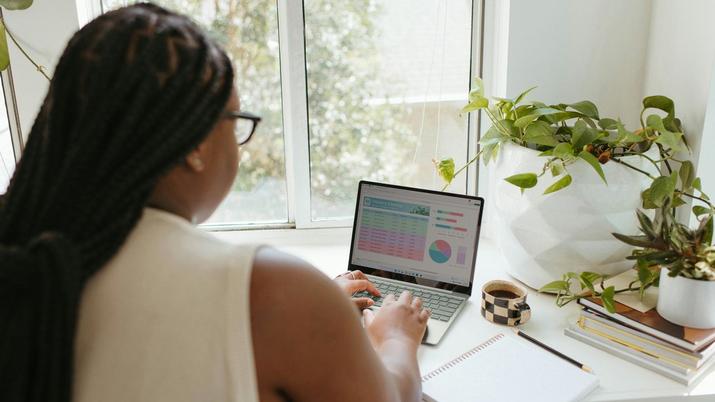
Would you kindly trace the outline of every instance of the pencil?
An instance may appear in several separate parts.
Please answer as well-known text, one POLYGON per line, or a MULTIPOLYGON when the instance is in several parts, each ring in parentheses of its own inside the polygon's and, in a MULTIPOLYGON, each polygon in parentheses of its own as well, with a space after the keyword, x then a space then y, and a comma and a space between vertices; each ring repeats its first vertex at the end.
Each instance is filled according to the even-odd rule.
POLYGON ((591 368, 571 358, 541 342, 533 338, 521 331, 516 328, 513 328, 514 332, 519 336, 540 347, 565 360, 574 365, 587 372, 592 373, 591 368))

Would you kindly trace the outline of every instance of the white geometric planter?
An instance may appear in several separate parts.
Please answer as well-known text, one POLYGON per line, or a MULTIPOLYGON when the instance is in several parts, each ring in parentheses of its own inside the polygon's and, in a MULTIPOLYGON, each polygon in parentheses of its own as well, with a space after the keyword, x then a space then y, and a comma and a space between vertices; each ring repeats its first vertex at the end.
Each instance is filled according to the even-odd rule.
MULTIPOLYGON (((592 167, 582 160, 567 166, 573 180, 570 186, 554 193, 543 195, 544 190, 556 180, 548 172, 540 178, 536 186, 521 193, 519 188, 502 179, 515 174, 531 172, 540 173, 547 158, 538 156, 539 152, 506 142, 500 150, 495 164, 487 167, 489 174, 489 197, 486 204, 492 208, 497 218, 492 226, 497 232, 497 240, 503 254, 508 263, 507 272, 530 287, 538 288, 551 281, 561 279, 562 274, 571 271, 590 271, 610 275, 626 271, 632 264, 624 259, 634 248, 615 239, 610 233, 638 234, 635 210, 641 205, 640 194, 650 182, 645 176, 626 167, 613 162, 602 165, 608 184, 604 184, 592 167)), ((628 163, 645 170, 650 170, 642 158, 636 156, 627 158, 628 163)))
POLYGON ((679 276, 669 278, 667 269, 661 268, 658 294, 657 311, 662 317, 671 322, 688 327, 704 329, 715 328, 715 281, 706 281, 696 280, 679 276))

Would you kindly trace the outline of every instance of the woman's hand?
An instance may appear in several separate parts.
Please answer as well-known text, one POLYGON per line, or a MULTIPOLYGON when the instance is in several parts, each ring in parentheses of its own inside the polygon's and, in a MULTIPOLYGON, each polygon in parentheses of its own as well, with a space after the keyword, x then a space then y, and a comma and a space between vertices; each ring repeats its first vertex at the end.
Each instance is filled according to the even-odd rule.
POLYGON ((375 296, 381 296, 380 292, 368 278, 365 274, 358 270, 357 270, 344 273, 335 278, 334 281, 343 291, 345 293, 352 298, 352 300, 360 310, 365 309, 373 305, 374 301, 370 298, 366 297, 352 297, 357 292, 366 291, 375 296))
POLYGON ((363 310, 363 319, 365 328, 372 343, 376 350, 386 343, 393 340, 402 343, 406 342, 416 348, 424 335, 428 319, 431 313, 428 309, 423 309, 421 299, 413 296, 410 292, 404 291, 396 301, 394 294, 385 296, 381 309, 376 313, 369 310, 363 310))

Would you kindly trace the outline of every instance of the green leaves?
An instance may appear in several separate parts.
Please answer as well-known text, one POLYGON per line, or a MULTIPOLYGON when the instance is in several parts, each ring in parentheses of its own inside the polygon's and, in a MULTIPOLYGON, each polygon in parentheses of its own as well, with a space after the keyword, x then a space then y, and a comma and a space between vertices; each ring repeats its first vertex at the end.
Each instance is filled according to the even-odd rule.
POLYGON ((573 148, 578 150, 583 148, 586 144, 591 144, 596 137, 597 136, 597 132, 589 127, 587 125, 583 120, 578 120, 574 125, 572 132, 571 143, 573 146, 573 148))
POLYGON ((532 87, 523 92, 518 96, 517 97, 514 102, 515 105, 519 104, 525 97, 528 94, 537 87, 535 86, 533 87, 532 87))
POLYGON ((680 177, 683 190, 686 190, 691 188, 695 179, 694 167, 691 161, 685 161, 681 163, 679 171, 679 177, 680 177))
POLYGON ((650 108, 655 108, 663 111, 667 113, 669 118, 674 118, 675 112, 674 102, 670 98, 663 96, 650 96, 643 99, 643 110, 650 108))
POLYGON ((648 197, 650 202, 657 207, 663 206, 668 198, 672 198, 673 194, 675 190, 675 182, 671 176, 662 176, 655 179, 651 185, 649 189, 648 197))
POLYGON ((549 124, 543 121, 536 121, 528 125, 525 131, 524 140, 530 143, 554 147, 558 145, 558 140, 554 137, 552 128, 549 124))
POLYGON ((606 184, 608 184, 604 173, 600 163, 596 157, 590 153, 586 151, 581 151, 578 156, 581 159, 588 163, 594 169, 604 182, 606 184))
POLYGON ((637 143, 643 141, 643 138, 627 130, 621 122, 617 120, 616 125, 618 136, 614 142, 618 144, 622 144, 626 145, 628 144, 637 143))
POLYGON ((504 180, 522 189, 533 188, 537 183, 537 175, 533 173, 521 173, 523 174, 518 174, 505 178, 504 180))
MULTIPOLYGON (((602 275, 597 273, 585 271, 579 274, 574 272, 568 272, 562 275, 562 279, 550 282, 539 289, 539 292, 556 294, 556 304, 561 307, 573 301, 586 297, 592 297, 601 299, 605 308, 610 312, 615 312, 615 307, 614 298, 616 291, 614 286, 605 287, 604 282, 606 278, 602 275), (573 280, 577 280, 580 286, 580 292, 574 294, 572 283, 573 280), (598 291, 599 287, 602 291, 598 291)), ((650 286, 649 283, 646 287, 650 286)))
POLYGON ((616 313, 614 302, 615 290, 615 286, 609 286, 602 292, 600 296, 604 306, 609 313, 616 313))
POLYGON ((567 105, 571 108, 595 120, 599 120, 598 110, 596 106, 593 102, 589 101, 582 101, 573 104, 567 105))
POLYGON ((438 162, 439 163, 435 162, 439 176, 448 184, 452 181, 454 177, 455 167, 454 158, 445 158, 438 162))
POLYGON ((574 159, 574 150, 571 144, 567 143, 559 143, 553 150, 552 155, 565 161, 569 161, 574 159))
POLYGON ((541 287, 538 291, 544 293, 550 293, 557 294, 561 292, 565 292, 569 291, 569 283, 565 280, 558 280, 549 283, 541 287))
POLYGON ((462 108, 461 113, 468 113, 477 110, 489 107, 489 101, 484 95, 484 87, 481 78, 475 77, 473 87, 475 88, 471 90, 468 96, 469 102, 467 105, 462 108))
POLYGON ((545 195, 548 194, 558 191, 570 185, 572 181, 572 179, 571 175, 566 175, 554 183, 545 190, 543 194, 545 195))
POLYGON ((713 213, 712 209, 704 207, 705 206, 695 205, 697 206, 693 206, 692 210, 694 215, 697 217, 699 217, 706 214, 711 214, 713 213))
POLYGON ((0 0, 0 6, 1 6, 9 10, 20 10, 29 8, 33 4, 33 0, 0 0))
POLYGON ((610 118, 603 118, 598 121, 598 126, 605 130, 609 130, 616 129, 618 121, 615 120, 610 118))
POLYGON ((657 115, 649 115, 646 121, 647 127, 657 131, 659 134, 655 141, 655 142, 667 147, 677 152, 683 150, 683 147, 681 146, 683 134, 669 131, 665 126, 662 118, 657 115))

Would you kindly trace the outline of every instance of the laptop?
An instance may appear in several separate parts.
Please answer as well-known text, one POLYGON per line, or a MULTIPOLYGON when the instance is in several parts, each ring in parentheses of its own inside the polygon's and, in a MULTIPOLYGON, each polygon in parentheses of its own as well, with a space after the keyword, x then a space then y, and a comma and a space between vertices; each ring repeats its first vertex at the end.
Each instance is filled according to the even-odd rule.
MULTIPOLYGON (((423 343, 437 345, 463 308, 467 300, 471 296, 484 200, 480 197, 448 193, 366 181, 361 181, 359 185, 349 258, 349 271, 359 270, 366 274, 384 296, 391 293, 397 296, 407 289, 423 300, 424 306, 432 311, 428 324, 428 330, 423 343)), ((380 308, 383 299, 361 291, 354 296, 372 298, 375 302, 373 309, 380 308)))

